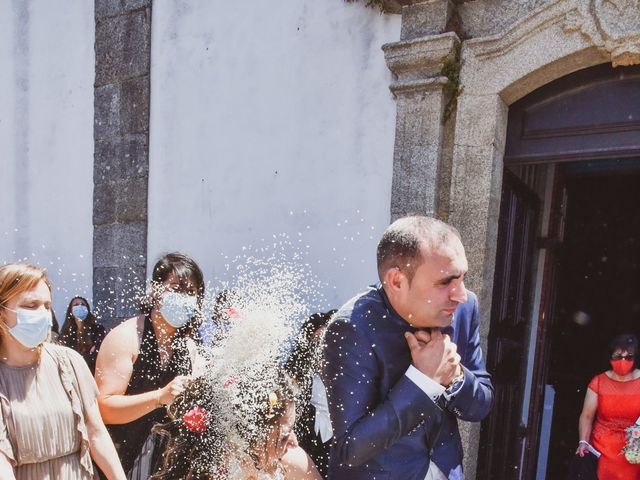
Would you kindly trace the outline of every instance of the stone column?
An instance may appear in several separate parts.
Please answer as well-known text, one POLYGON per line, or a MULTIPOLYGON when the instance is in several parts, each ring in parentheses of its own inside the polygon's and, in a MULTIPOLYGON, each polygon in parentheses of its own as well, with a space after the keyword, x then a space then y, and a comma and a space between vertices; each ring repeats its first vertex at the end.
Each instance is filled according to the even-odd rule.
POLYGON ((412 3, 403 7, 401 42, 382 46, 388 66, 395 76, 395 80, 390 87, 397 99, 397 112, 391 206, 392 219, 411 213, 417 213, 446 218, 450 178, 450 149, 447 145, 455 114, 455 108, 451 108, 452 75, 459 68, 457 62, 459 43, 457 35, 452 32, 443 33, 451 13, 451 3, 445 0, 412 3))
MULTIPOLYGON (((464 94, 458 100, 455 142, 453 156, 449 222, 459 230, 463 239, 469 265, 466 283, 478 296, 480 307, 480 324, 481 344, 486 358, 487 352, 487 337, 489 332, 497 233, 501 194, 505 131, 508 113, 508 108, 498 95, 477 96, 464 94)), ((465 446, 465 470, 469 478, 475 478, 481 423, 461 423, 461 432, 465 446)))
POLYGON ((121 320, 137 312, 138 294, 144 290, 146 271, 148 159, 151 10, 151 0, 95 0, 95 43, 96 71, 94 97, 94 182, 93 293, 94 303, 102 322, 108 327, 113 327, 121 320))
MULTIPOLYGON (((459 122, 475 121, 481 126, 485 120, 466 116, 460 117, 458 101, 460 63, 459 58, 460 42, 455 32, 445 32, 455 17, 455 8, 449 0, 413 1, 402 9, 401 42, 383 46, 388 65, 396 78, 391 88, 397 98, 397 117, 391 207, 392 220, 407 213, 419 213, 434 216, 452 222, 455 226, 474 224, 465 218, 457 203, 460 186, 454 179, 458 175, 469 173, 469 186, 474 184, 474 175, 485 175, 486 164, 479 165, 471 172, 461 172, 465 162, 453 164, 455 131, 459 122)), ((465 454, 465 478, 475 479, 480 435, 480 423, 459 422, 465 454)), ((468 233, 464 228, 462 233, 467 249, 484 248, 484 242, 476 243, 483 237, 479 234, 468 237, 468 233)), ((455 145, 456 153, 465 146, 455 145)), ((498 110, 498 104, 485 106, 498 110)), ((499 111, 506 115, 506 108, 499 111)))

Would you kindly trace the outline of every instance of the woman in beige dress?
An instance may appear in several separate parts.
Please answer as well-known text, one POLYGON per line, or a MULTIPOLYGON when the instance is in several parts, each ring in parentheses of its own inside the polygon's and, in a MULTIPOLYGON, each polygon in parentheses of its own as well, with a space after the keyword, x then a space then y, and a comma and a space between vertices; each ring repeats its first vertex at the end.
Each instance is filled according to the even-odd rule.
POLYGON ((16 263, 0 267, 0 479, 7 480, 81 480, 95 478, 92 458, 109 480, 124 480, 125 476, 112 442, 101 418, 96 400, 97 387, 82 357, 70 348, 44 343, 51 326, 51 286, 43 270, 28 264, 16 263))

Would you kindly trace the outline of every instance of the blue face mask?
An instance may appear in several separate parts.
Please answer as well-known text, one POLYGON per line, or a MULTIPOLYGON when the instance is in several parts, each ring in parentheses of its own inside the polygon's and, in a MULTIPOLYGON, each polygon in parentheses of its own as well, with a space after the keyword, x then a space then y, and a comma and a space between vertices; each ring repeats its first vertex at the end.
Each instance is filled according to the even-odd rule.
POLYGON ((16 317, 17 321, 15 326, 8 329, 10 333, 19 343, 28 348, 35 348, 45 341, 52 325, 52 318, 51 311, 42 307, 36 310, 18 308, 17 310, 6 309, 16 313, 16 317))
POLYGON ((181 294, 174 292, 168 292, 163 297, 160 312, 169 325, 175 328, 180 328, 187 324, 192 319, 196 312, 197 308, 197 298, 191 295, 181 294))
POLYGON ((72 307, 72 315, 82 321, 83 321, 87 318, 88 314, 88 308, 84 305, 80 304, 72 307))

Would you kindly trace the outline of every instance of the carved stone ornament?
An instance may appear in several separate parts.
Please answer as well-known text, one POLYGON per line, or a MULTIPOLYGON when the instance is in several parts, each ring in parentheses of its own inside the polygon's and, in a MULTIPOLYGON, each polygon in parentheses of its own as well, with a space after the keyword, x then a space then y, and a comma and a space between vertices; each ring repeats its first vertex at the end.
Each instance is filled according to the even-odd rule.
POLYGON ((640 64, 640 0, 587 0, 579 3, 578 7, 568 13, 565 18, 565 31, 577 31, 589 37, 598 48, 610 53, 613 66, 622 66, 640 64))

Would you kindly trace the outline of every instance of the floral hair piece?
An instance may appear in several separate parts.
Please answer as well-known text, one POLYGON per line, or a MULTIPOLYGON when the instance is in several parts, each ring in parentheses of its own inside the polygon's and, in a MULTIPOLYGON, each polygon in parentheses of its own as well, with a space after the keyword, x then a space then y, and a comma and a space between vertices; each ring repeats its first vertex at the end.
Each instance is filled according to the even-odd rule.
POLYGON ((230 377, 224 381, 223 386, 224 388, 228 388, 229 387, 238 381, 238 377, 234 376, 232 376, 230 377))
POLYGON ((195 433, 203 433, 207 429, 209 422, 209 414, 207 410, 200 406, 196 406, 185 414, 182 418, 184 425, 191 431, 195 433))
POLYGON ((275 391, 270 391, 267 398, 268 400, 269 408, 265 416, 269 419, 273 418, 276 414, 275 408, 277 407, 278 403, 278 397, 275 391))

